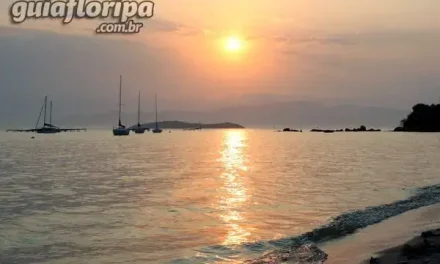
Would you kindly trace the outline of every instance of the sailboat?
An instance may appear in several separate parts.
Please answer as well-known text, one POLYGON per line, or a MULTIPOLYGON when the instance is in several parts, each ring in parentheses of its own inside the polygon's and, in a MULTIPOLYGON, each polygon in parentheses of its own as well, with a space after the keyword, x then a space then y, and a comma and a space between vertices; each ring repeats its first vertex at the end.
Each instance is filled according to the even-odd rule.
POLYGON ((52 101, 50 101, 49 108, 49 119, 47 123, 47 112, 48 98, 46 95, 44 99, 44 103, 41 107, 36 124, 35 123, 35 128, 29 129, 9 129, 6 131, 11 132, 34 132, 40 134, 54 134, 62 132, 86 131, 86 129, 84 128, 61 128, 52 124, 52 116, 53 108, 52 101), (43 113, 44 111, 43 120, 43 126, 39 127, 41 117, 43 113))
POLYGON ((119 95, 119 118, 118 127, 113 129, 113 135, 116 136, 125 136, 129 135, 130 131, 131 130, 127 129, 123 124, 122 126, 121 117, 121 110, 122 102, 121 104, 122 96, 122 76, 120 76, 120 80, 119 95))
POLYGON ((142 127, 140 123, 140 92, 139 90, 138 103, 138 121, 137 125, 134 129, 135 133, 138 134, 144 134, 145 132, 145 128, 142 128, 142 127))
POLYGON ((159 128, 158 124, 157 109, 157 95, 155 95, 155 107, 156 117, 155 128, 151 131, 154 133, 162 133, 162 129, 159 128))
MULTIPOLYGON (((56 126, 52 125, 52 100, 50 103, 50 108, 49 123, 46 122, 47 108, 47 97, 46 95, 44 102, 44 114, 43 127, 39 129, 35 129, 38 134, 50 134, 59 133, 60 131, 56 126)), ((37 121, 37 127, 39 122, 40 121, 37 121)), ((41 111, 40 114, 41 116, 41 111)))

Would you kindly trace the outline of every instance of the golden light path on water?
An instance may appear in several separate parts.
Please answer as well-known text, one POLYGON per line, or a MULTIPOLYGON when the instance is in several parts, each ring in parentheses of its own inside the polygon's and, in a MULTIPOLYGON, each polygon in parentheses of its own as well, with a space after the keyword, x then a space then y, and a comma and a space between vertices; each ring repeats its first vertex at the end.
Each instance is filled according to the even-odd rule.
POLYGON ((245 220, 241 212, 241 206, 251 197, 242 178, 244 172, 248 170, 246 163, 245 150, 247 137, 245 131, 229 131, 223 134, 223 138, 220 161, 223 167, 223 171, 220 177, 223 182, 220 193, 219 209, 221 212, 220 217, 224 222, 228 229, 226 237, 222 243, 224 245, 235 245, 246 242, 251 233, 246 228, 244 224, 245 220))
MULTIPOLYGON (((108 131, 91 131, 87 133, 67 133, 51 136, 37 136, 32 140, 26 134, 0 133, 0 193, 5 203, 0 203, 0 255, 3 263, 189 263, 240 263, 244 260, 260 257, 262 253, 285 246, 283 239, 275 245, 266 241, 295 237, 325 224, 332 218, 347 212, 406 199, 416 188, 439 183, 440 140, 437 134, 349 133, 331 135, 316 133, 275 133, 271 130, 232 130, 174 131, 157 137, 150 135, 139 137, 116 138, 108 131)), ((349 221, 339 227, 352 225, 349 221)))

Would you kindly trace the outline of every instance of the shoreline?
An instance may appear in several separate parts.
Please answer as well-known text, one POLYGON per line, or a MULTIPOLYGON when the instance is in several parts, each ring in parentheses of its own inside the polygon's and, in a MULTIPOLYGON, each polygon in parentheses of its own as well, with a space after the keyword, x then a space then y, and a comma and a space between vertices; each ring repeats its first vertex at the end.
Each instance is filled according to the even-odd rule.
POLYGON ((365 260, 364 263, 369 263, 400 264, 404 263, 408 264, 427 263, 440 263, 440 229, 432 229, 423 232, 409 241, 396 247, 387 249, 383 251, 381 251, 379 257, 375 258, 371 256, 370 260, 365 260))
MULTIPOLYGON (((380 223, 366 227, 358 232, 338 240, 332 241, 318 245, 322 250, 328 254, 328 259, 323 263, 327 264, 360 263, 365 264, 370 263, 371 257, 379 261, 371 263, 391 264, 404 263, 420 263, 416 260, 427 260, 437 256, 431 256, 428 251, 418 256, 414 253, 408 255, 407 251, 408 247, 403 245, 407 244, 416 249, 420 249, 423 244, 422 232, 431 231, 440 228, 440 202, 432 205, 421 207, 390 218, 380 223), (410 261, 408 258, 414 258, 410 261)), ((432 245, 437 245, 440 253, 440 237, 432 239, 432 245)), ((429 263, 440 263, 440 261, 434 262, 426 262, 429 263)))
POLYGON ((265 264, 288 263, 317 264, 352 264, 356 263, 363 264, 373 263, 388 264, 440 263, 440 218, 440 202, 416 208, 386 219, 378 223, 366 226, 349 235, 319 243, 310 242, 305 244, 295 245, 289 248, 275 250, 264 255, 256 259, 244 261, 247 264, 265 264), (424 236, 431 234, 427 239, 431 241, 427 244, 421 234, 426 231, 432 231, 432 233, 424 233, 424 236), (429 262, 417 262, 421 259, 429 262), (435 255, 436 251, 439 255, 435 255))

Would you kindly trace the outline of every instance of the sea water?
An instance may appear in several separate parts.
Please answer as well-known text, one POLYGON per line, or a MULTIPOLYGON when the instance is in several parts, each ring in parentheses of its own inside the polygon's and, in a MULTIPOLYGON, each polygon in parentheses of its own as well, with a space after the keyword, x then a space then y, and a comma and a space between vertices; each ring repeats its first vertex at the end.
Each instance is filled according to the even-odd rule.
POLYGON ((351 233, 362 227, 414 208, 437 202, 440 192, 440 135, 411 133, 278 133, 268 130, 173 131, 173 133, 133 135, 126 137, 113 137, 111 130, 36 136, 33 140, 30 134, 0 133, 0 263, 231 263, 257 257, 266 252, 306 241, 321 242, 351 233))

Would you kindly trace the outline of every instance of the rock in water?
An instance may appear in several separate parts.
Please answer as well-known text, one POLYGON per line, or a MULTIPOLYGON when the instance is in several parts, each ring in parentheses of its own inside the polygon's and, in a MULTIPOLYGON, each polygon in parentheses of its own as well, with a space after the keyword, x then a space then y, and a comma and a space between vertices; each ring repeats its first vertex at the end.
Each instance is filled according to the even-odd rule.
POLYGON ((440 229, 435 229, 437 230, 433 230, 422 232, 421 236, 424 238, 433 237, 440 237, 440 229))
POLYGON ((313 244, 305 244, 307 245, 295 246, 289 249, 282 250, 278 250, 267 254, 256 260, 251 260, 244 262, 247 264, 279 264, 283 263, 290 264, 323 264, 327 259, 328 255, 323 251, 313 244))
POLYGON ((380 262, 378 258, 371 257, 370 260, 370 264, 379 264, 380 262))

